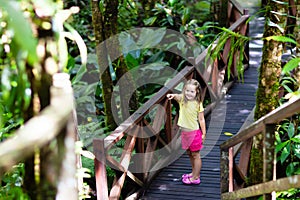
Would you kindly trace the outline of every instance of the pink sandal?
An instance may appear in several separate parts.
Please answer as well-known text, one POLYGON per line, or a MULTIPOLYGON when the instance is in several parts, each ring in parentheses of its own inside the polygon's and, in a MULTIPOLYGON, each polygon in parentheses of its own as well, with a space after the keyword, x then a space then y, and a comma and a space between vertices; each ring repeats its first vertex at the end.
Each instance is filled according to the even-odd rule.
POLYGON ((191 178, 193 176, 189 174, 183 174, 182 177, 182 179, 189 178, 191 178))
POLYGON ((186 178, 182 179, 182 181, 184 184, 191 185, 196 185, 200 184, 201 180, 200 182, 200 178, 193 180, 191 180, 191 177, 186 178))

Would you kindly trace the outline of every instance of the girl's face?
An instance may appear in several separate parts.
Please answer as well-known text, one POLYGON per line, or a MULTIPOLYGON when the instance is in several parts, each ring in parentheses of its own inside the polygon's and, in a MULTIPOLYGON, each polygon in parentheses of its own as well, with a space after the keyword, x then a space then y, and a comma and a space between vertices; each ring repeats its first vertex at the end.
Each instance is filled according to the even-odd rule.
POLYGON ((197 94, 196 87, 195 85, 187 84, 185 88, 184 94, 186 99, 189 100, 195 100, 197 94))

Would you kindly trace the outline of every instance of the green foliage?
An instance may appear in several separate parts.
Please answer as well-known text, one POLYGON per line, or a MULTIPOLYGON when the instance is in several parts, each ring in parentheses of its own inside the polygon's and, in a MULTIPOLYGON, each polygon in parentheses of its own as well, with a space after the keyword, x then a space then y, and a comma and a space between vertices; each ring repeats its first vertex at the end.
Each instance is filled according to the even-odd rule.
POLYGON ((298 57, 294 57, 296 58, 293 58, 287 62, 284 66, 282 70, 282 74, 285 74, 293 70, 298 67, 300 63, 300 58, 298 57))
MULTIPOLYGON (((62 69, 66 66, 68 58, 67 46, 65 41, 66 37, 73 39, 78 43, 81 54, 81 59, 84 64, 85 59, 84 44, 75 30, 67 24, 65 27, 69 32, 63 30, 63 25, 65 21, 74 10, 60 10, 61 1, 56 2, 50 1, 27 1, 23 0, 17 1, 8 1, 0 0, 0 45, 0 74, 1 78, 0 99, 0 141, 4 140, 13 135, 14 131, 22 125, 25 119, 30 117, 28 109, 32 100, 31 97, 33 92, 31 82, 35 82, 35 87, 40 84, 41 70, 42 61, 45 55, 41 55, 41 51, 37 51, 38 38, 37 29, 41 28, 47 30, 52 28, 54 41, 47 45, 46 51, 51 55, 53 59, 62 69), (41 20, 37 15, 37 11, 47 15, 52 19, 52 24, 41 20)), ((24 164, 20 164, 13 167, 13 169, 2 177, 2 182, 0 190, 0 199, 30 199, 27 195, 23 193, 22 188, 24 173, 24 164)), ((43 39, 42 43, 47 42, 43 39)))
POLYGON ((278 134, 276 134, 276 153, 278 153, 278 159, 281 163, 282 164, 286 162, 289 163, 286 169, 286 173, 288 177, 289 176, 300 173, 299 163, 300 155, 300 135, 298 131, 300 130, 300 126, 298 126, 298 119, 293 122, 294 121, 289 121, 282 124, 280 127, 278 134))
POLYGON ((300 97, 300 85, 299 81, 298 83, 294 76, 294 70, 299 66, 300 60, 300 59, 291 55, 291 59, 285 64, 282 70, 281 76, 280 83, 283 89, 284 93, 283 98, 279 99, 281 104, 287 101, 288 100, 296 99, 300 97))
POLYGON ((0 29, 0 74, 1 78, 0 97, 0 141, 11 135, 12 131, 16 129, 19 125, 23 124, 23 113, 29 106, 31 98, 30 82, 26 74, 26 62, 33 64, 37 62, 37 56, 35 50, 37 41, 33 36, 28 20, 24 16, 19 4, 12 3, 11 1, 0 1, 0 20, 1 24, 0 29))
POLYGON ((234 57, 237 56, 237 60, 236 67, 238 75, 238 79, 242 79, 243 77, 244 67, 243 62, 244 58, 244 54, 245 44, 251 39, 248 37, 240 34, 236 32, 234 32, 226 28, 214 27, 216 28, 221 30, 221 31, 218 35, 218 40, 216 44, 211 44, 208 49, 209 54, 208 52, 206 59, 207 61, 210 57, 212 62, 213 61, 217 59, 219 60, 223 58, 221 58, 221 54, 224 50, 224 46, 229 39, 231 46, 230 44, 230 49, 228 54, 227 63, 228 68, 227 69, 227 78, 229 81, 231 74, 231 69, 234 57))
MULTIPOLYGON (((278 130, 275 135, 276 139, 276 146, 275 150, 277 154, 277 158, 280 171, 284 170, 286 176, 299 175, 300 173, 300 116, 296 114, 293 118, 287 119, 279 125, 278 130)), ((299 88, 299 83, 292 77, 293 73, 291 73, 294 68, 298 66, 297 61, 295 64, 295 60, 290 60, 284 67, 284 69, 282 73, 282 77, 280 82, 284 92, 283 98, 280 99, 281 105, 288 100, 296 99, 300 97, 300 91, 295 89, 299 88)), ((297 199, 300 193, 300 189, 293 188, 287 191, 277 192, 277 199, 297 199)))
POLYGON ((37 40, 33 35, 32 31, 31 26, 28 20, 25 19, 24 14, 21 8, 21 5, 12 1, 0 0, 0 6, 1 4, 0 10, 1 16, 5 16, 3 17, 8 19, 7 20, 6 22, 9 30, 13 32, 9 33, 14 37, 10 38, 12 39, 12 50, 24 51, 23 52, 27 60, 30 64, 35 64, 38 60, 37 54, 36 52, 37 40))
MULTIPOLYGON (((119 30, 122 31, 128 29, 128 28, 138 26, 142 18, 139 18, 139 14, 140 12, 139 7, 141 7, 140 2, 136 1, 128 0, 124 1, 121 1, 123 2, 119 4, 119 13, 118 22, 119 30)), ((148 21, 152 19, 150 18, 149 18, 148 21)))
MULTIPOLYGON (((291 59, 285 64, 282 70, 282 74, 284 75, 289 74, 293 70, 298 67, 300 62, 300 58, 293 55, 291 55, 291 59)), ((267 40, 272 40, 284 43, 288 43, 296 45, 297 48, 299 45, 295 40, 289 37, 283 36, 270 36, 264 39, 267 40)))
POLYGON ((27 194, 24 193, 21 187, 22 186, 25 172, 23 163, 21 163, 19 164, 14 166, 12 170, 11 171, 6 173, 2 178, 2 186, 0 189, 0 200, 16 200, 14 199, 23 200, 28 200, 30 199, 27 194))
POLYGON ((299 199, 300 189, 298 188, 292 188, 287 191, 279 192, 276 195, 276 199, 279 200, 285 200, 289 199, 294 200, 299 199))
MULTIPOLYGON (((280 163, 281 168, 285 169, 286 176, 299 175, 300 173, 300 137, 299 130, 300 132, 299 116, 297 116, 291 120, 287 120, 279 126, 278 131, 275 136, 276 138, 276 146, 275 150, 277 154, 278 160, 280 163)), ((300 189, 290 189, 292 190, 277 193, 278 197, 283 198, 293 199, 300 194, 300 189)))
POLYGON ((217 33, 218 29, 214 27, 216 27, 217 23, 209 21, 205 22, 202 27, 196 27, 194 31, 195 32, 195 36, 197 39, 199 44, 204 47, 203 50, 209 46, 216 38, 217 33))
MULTIPOLYGON (((80 125, 78 125, 78 130, 80 139, 83 143, 85 147, 86 148, 90 150, 91 150, 92 146, 93 139, 97 137, 101 137, 104 136, 107 131, 107 129, 108 128, 104 127, 104 119, 100 120, 102 121, 92 121, 87 123, 83 123, 80 125)), ((89 120, 88 118, 87 120, 89 120)))

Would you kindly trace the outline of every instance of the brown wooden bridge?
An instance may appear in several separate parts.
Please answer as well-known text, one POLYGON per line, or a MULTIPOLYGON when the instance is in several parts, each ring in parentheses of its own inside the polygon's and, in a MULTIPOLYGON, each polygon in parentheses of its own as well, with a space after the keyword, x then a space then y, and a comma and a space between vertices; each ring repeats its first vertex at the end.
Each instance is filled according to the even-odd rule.
MULTIPOLYGON (((231 46, 229 38, 218 59, 206 61, 207 50, 195 58, 191 59, 193 66, 187 66, 171 80, 148 101, 106 138, 94 139, 93 144, 95 159, 95 164, 97 199, 101 200, 114 199, 120 199, 125 183, 135 189, 127 196, 122 195, 122 199, 204 199, 239 199, 264 195, 266 200, 273 191, 281 191, 300 187, 300 175, 272 180, 267 178, 272 175, 274 164, 274 125, 288 117, 300 112, 300 99, 285 104, 258 120, 253 122, 253 109, 255 105, 255 93, 257 86, 257 68, 260 62, 262 41, 258 40, 253 40, 245 46, 243 67, 245 67, 244 82, 237 81, 237 69, 235 56, 229 71, 227 60, 231 46), (201 175, 201 185, 186 186, 182 184, 180 178, 182 174, 190 171, 188 158, 180 149, 180 142, 178 138, 178 128, 176 124, 178 116, 172 113, 172 108, 175 104, 166 99, 166 94, 175 91, 179 84, 190 78, 196 78, 201 84, 204 97, 210 96, 210 102, 205 109, 205 113, 208 131, 205 146, 201 153, 203 164, 201 175), (251 145, 252 137, 259 133, 263 133, 264 139, 264 179, 263 183, 244 188, 249 160, 249 152, 251 145), (113 184, 108 187, 106 169, 107 164, 117 171, 113 184), (123 138, 126 142, 121 154, 118 158, 113 153, 116 147, 116 143, 123 138), (227 72, 231 77, 227 80, 223 77, 227 72), (235 135, 230 137, 229 132, 235 135)), ((13 166, 26 158, 32 158, 38 148, 41 151, 53 141, 58 145, 52 151, 51 158, 41 156, 40 160, 51 169, 57 169, 55 173, 43 172, 53 178, 51 187, 56 188, 56 199, 78 199, 77 181, 75 177, 76 169, 75 143, 76 139, 76 125, 73 112, 74 108, 72 88, 68 77, 64 74, 58 74, 53 77, 54 83, 51 89, 51 104, 38 115, 26 122, 23 128, 17 131, 16 138, 6 140, 0 144, 0 173, 2 174, 13 166), (44 127, 39 129, 34 127, 44 127)), ((261 36, 264 22, 260 17, 251 21, 250 25, 246 22, 249 18, 248 12, 240 7, 235 0, 229 0, 228 8, 229 29, 242 35, 261 36)), ((41 185, 48 180, 40 180, 41 185)), ((239 53, 236 48, 234 56, 239 53)))
MULTIPOLYGON (((214 199, 238 199, 263 195, 267 199, 272 191, 278 191, 300 186, 299 176, 276 180, 264 179, 264 183, 249 187, 243 188, 246 180, 250 151, 252 143, 252 137, 259 133, 264 133, 264 175, 273 170, 274 150, 274 138, 266 137, 271 130, 272 125, 279 122, 285 118, 292 115, 300 110, 299 100, 293 103, 289 103, 253 123, 253 111, 255 104, 255 93, 257 86, 257 68, 260 64, 262 41, 256 40, 251 41, 250 45, 246 44, 244 54, 244 64, 245 70, 243 83, 237 81, 237 64, 235 56, 229 73, 230 77, 229 81, 224 80, 224 74, 228 73, 228 58, 231 47, 230 39, 228 39, 222 52, 220 52, 219 58, 207 63, 205 59, 208 49, 192 60, 193 66, 186 67, 153 97, 117 128, 114 132, 104 139, 94 139, 95 168, 97 184, 97 199, 119 199, 125 181, 139 190, 131 193, 126 199, 214 199), (205 146, 201 153, 203 164, 201 174, 201 184, 189 186, 181 184, 181 175, 190 171, 189 159, 178 147, 178 128, 176 124, 178 115, 173 116, 171 102, 167 100, 166 94, 174 90, 182 82, 191 78, 196 78, 202 85, 203 96, 210 95, 211 103, 205 107, 205 113, 208 131, 205 146), (107 164, 118 171, 112 186, 108 189, 105 167, 107 164), (122 138, 126 140, 123 152, 118 159, 108 153, 113 151, 116 143, 122 138), (148 116, 150 112, 153 117, 150 121, 148 116), (236 134, 232 137, 226 136, 230 133, 236 134), (283 109, 292 111, 288 113, 283 109)), ((242 10, 236 1, 229 1, 228 6, 229 29, 242 35, 262 36, 264 22, 260 17, 251 24, 246 23, 249 18, 248 11, 242 10)), ((235 49, 234 55, 239 55, 239 50, 235 49)))

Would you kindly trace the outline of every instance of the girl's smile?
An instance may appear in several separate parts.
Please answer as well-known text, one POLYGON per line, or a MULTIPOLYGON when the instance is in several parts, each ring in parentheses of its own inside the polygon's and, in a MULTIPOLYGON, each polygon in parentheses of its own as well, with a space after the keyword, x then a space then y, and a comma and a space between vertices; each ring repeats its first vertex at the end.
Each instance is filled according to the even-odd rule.
POLYGON ((187 100, 194 100, 197 94, 196 90, 196 86, 189 84, 187 85, 186 85, 185 89, 184 94, 187 100))

